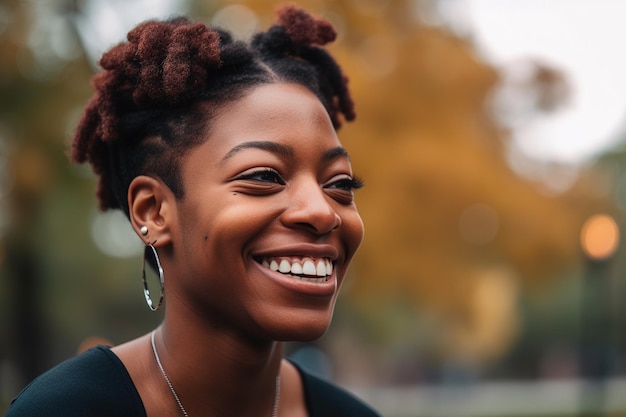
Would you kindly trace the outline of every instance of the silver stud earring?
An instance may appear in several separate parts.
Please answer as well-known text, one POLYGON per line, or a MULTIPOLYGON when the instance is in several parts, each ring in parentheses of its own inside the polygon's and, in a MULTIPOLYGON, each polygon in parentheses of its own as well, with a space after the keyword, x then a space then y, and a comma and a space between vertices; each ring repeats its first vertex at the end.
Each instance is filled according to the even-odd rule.
POLYGON ((148 227, 144 225, 145 226, 141 226, 140 231, 140 233, 144 236, 146 236, 148 232, 148 227))

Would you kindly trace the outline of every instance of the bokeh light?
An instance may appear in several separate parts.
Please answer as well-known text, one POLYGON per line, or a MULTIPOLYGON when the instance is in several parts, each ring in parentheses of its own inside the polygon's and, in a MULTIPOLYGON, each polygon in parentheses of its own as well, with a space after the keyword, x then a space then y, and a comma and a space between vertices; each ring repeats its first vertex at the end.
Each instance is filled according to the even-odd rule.
POLYGON ((619 229, 616 222, 611 216, 603 214, 598 214, 589 218, 583 226, 581 233, 581 243, 583 250, 588 257, 595 260, 602 260, 608 258, 614 254, 617 249, 619 242, 619 229))
POLYGON ((97 247, 104 253, 109 256, 120 258, 126 258, 138 256, 141 253, 142 247, 140 239, 136 236, 131 227, 127 218, 119 210, 96 214, 92 222, 91 232, 92 238, 97 247))

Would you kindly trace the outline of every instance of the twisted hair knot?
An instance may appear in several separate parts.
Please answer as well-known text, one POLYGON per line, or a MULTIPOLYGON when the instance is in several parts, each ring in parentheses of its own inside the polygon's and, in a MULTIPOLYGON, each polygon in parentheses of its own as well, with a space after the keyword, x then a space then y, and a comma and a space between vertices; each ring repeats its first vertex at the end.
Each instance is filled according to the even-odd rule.
POLYGON ((284 28, 287 35, 296 46, 309 46, 315 44, 322 46, 335 40, 336 36, 336 32, 332 26, 328 21, 321 19, 317 19, 313 17, 305 11, 292 5, 282 7, 278 12, 278 24, 284 28))
MULTIPOLYGON (((186 18, 177 19, 169 25, 164 22, 148 22, 138 27, 129 33, 128 37, 131 47, 128 49, 135 49, 135 57, 126 57, 126 61, 137 62, 140 67, 136 89, 133 93, 133 98, 136 104, 141 105, 153 103, 171 102, 178 103, 184 96, 188 97, 190 91, 198 91, 206 86, 211 71, 221 65, 220 56, 219 34, 201 23, 191 23, 186 18)), ((128 72, 130 77, 138 76, 132 72, 128 72)))

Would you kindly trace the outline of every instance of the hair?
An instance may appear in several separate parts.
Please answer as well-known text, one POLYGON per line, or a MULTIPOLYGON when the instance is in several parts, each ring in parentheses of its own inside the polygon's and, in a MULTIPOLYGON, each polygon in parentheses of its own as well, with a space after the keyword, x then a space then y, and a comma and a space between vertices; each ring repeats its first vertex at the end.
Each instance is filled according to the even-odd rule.
POLYGON ((137 175, 151 175, 160 178, 180 200, 184 195, 180 172, 180 164, 186 152, 206 139, 214 112, 209 110, 242 97, 255 86, 277 82, 292 82, 305 86, 317 96, 326 108, 335 129, 340 128, 341 120, 351 121, 355 118, 354 105, 347 87, 348 81, 331 55, 322 47, 336 38, 336 32, 327 21, 314 18, 303 10, 292 6, 285 6, 278 10, 278 22, 265 32, 256 33, 249 43, 234 40, 227 31, 211 28, 183 17, 164 21, 148 21, 139 25, 128 33, 126 41, 104 53, 99 63, 103 70, 92 79, 95 91, 85 109, 73 139, 70 157, 76 163, 89 162, 99 179, 97 195, 100 209, 122 209, 128 217, 127 189, 137 175))

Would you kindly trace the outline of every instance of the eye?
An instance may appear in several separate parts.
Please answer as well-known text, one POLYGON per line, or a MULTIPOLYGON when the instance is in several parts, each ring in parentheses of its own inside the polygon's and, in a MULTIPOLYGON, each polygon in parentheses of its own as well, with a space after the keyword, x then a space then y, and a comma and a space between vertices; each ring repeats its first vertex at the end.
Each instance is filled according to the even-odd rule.
POLYGON ((329 189, 333 189, 345 191, 352 192, 359 189, 363 187, 364 183, 362 180, 356 177, 345 177, 339 179, 324 186, 324 188, 329 189))
POLYGON ((244 172, 235 178, 237 180, 247 180, 265 183, 271 183, 276 184, 285 185, 285 182, 279 172, 272 168, 257 168, 252 170, 244 172))
POLYGON ((340 176, 336 177, 332 180, 324 185, 323 187, 326 193, 341 204, 351 204, 354 199, 354 191, 360 188, 364 185, 362 180, 355 177, 351 177, 346 175, 347 176, 340 176))

